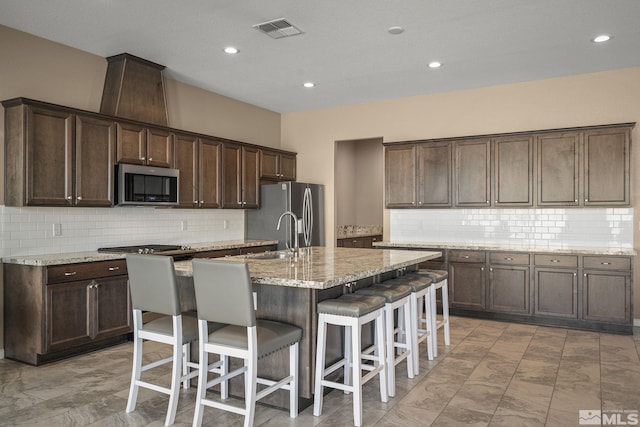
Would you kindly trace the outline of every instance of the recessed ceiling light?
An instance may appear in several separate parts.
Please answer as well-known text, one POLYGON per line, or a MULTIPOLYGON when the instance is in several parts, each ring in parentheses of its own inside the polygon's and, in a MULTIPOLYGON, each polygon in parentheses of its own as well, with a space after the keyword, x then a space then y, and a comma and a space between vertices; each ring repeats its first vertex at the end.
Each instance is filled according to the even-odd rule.
POLYGON ((443 65, 439 62, 437 61, 433 61, 428 64, 428 68, 435 69, 439 68, 443 65))
POLYGON ((315 87, 315 83, 311 82, 306 82, 302 85, 306 88, 311 88, 315 87))
POLYGON ((224 52, 228 54, 236 54, 240 51, 236 48, 231 46, 224 48, 224 52))
POLYGON ((592 39, 593 42, 597 43, 601 43, 609 41, 611 38, 611 36, 610 35, 602 34, 604 35, 599 35, 592 39))
POLYGON ((393 26, 388 28, 388 32, 393 35, 397 35, 403 33, 405 29, 399 26, 393 26))

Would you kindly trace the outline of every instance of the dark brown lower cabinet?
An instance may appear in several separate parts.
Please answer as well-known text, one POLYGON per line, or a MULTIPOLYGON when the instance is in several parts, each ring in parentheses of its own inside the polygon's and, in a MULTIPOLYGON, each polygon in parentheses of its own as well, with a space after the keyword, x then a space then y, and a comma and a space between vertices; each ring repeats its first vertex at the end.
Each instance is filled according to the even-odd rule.
POLYGON ((547 316, 577 319, 578 315, 578 310, 577 305, 578 281, 577 270, 545 268, 536 268, 534 282, 534 315, 547 316))
POLYGON ((382 235, 374 235, 372 236, 362 236, 349 238, 345 238, 337 239, 337 247, 354 248, 373 248, 373 243, 382 240, 382 235))
POLYGON ((449 274, 450 303, 451 307, 475 310, 484 310, 486 307, 485 299, 486 285, 484 264, 474 263, 464 263, 452 262, 449 266, 449 274))
POLYGON ((584 270, 582 284, 582 316, 583 320, 613 323, 629 324, 632 320, 630 310, 631 306, 630 302, 631 294, 631 280, 629 272, 619 271, 584 270))
POLYGON ((520 314, 530 314, 530 293, 529 279, 530 271, 528 266, 507 266, 491 265, 489 273, 489 309, 493 311, 520 314))

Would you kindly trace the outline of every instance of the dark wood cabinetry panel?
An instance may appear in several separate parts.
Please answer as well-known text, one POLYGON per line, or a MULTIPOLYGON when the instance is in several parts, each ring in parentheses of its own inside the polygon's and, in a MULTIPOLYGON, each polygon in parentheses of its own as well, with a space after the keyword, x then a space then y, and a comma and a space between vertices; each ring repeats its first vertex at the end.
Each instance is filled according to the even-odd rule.
POLYGON ((534 306, 533 315, 560 317, 578 319, 578 286, 577 269, 541 268, 535 267, 534 290, 534 306))
POLYGON ((146 144, 147 135, 146 128, 140 125, 123 122, 117 123, 117 162, 122 163, 146 165, 146 144))
POLYGON ((625 206, 630 204, 630 128, 614 128, 612 129, 586 131, 584 137, 584 206, 613 205, 621 205, 625 206))
POLYGON ((486 308, 485 297, 486 292, 485 263, 450 262, 449 267, 450 307, 474 310, 483 310, 486 308))
POLYGON ((92 340, 91 320, 91 300, 93 281, 85 280, 46 286, 46 303, 45 319, 46 331, 45 352, 53 352, 57 350, 63 350, 69 346, 85 344, 92 340))
POLYGON ((579 161, 580 133, 576 132, 550 134, 537 136, 538 181, 537 206, 577 206, 579 202, 579 161))
POLYGON ((533 206, 533 156, 534 138, 529 136, 515 137, 496 138, 493 142, 493 176, 494 206, 515 206, 528 207, 533 206))
POLYGON ((65 206, 69 204, 72 197, 73 144, 74 126, 74 117, 70 112, 45 109, 30 105, 26 110, 26 136, 25 140, 26 192, 23 204, 33 206, 65 206))
POLYGON ((390 208, 407 207, 416 207, 416 146, 412 144, 410 145, 385 146, 385 199, 386 207, 390 208))
POLYGON ((450 143, 430 143, 428 144, 421 144, 417 146, 417 162, 418 168, 417 183, 418 191, 417 199, 419 207, 450 207, 452 204, 451 196, 452 162, 452 148, 450 143))
POLYGON ((631 324, 631 285, 630 272, 611 271, 585 270, 583 274, 582 293, 582 318, 586 320, 609 322, 614 323, 631 324))
POLYGON ((489 309, 493 311, 520 314, 530 314, 530 294, 529 279, 530 271, 528 266, 517 266, 491 265, 490 269, 489 286, 489 309))
POLYGON ((178 206, 183 207, 190 208, 197 207, 199 203, 198 192, 198 177, 199 173, 198 166, 198 140, 195 136, 183 134, 176 134, 174 137, 174 167, 180 171, 179 192, 179 197, 178 206))
POLYGON ((153 128, 151 127, 147 129, 146 158, 146 164, 150 166, 163 167, 172 167, 173 163, 173 144, 174 142, 172 133, 165 129, 153 128))
POLYGON ((129 333, 132 329, 132 313, 128 285, 128 276, 119 276, 117 277, 95 279, 94 284, 93 298, 94 308, 92 335, 92 339, 100 339, 106 337, 119 335, 129 333))
POLYGON ((455 156, 455 205, 458 207, 489 207, 491 202, 490 185, 491 176, 490 157, 490 140, 486 139, 479 140, 459 141, 454 144, 455 156))
POLYGON ((261 149, 260 158, 260 175, 261 179, 273 181, 296 181, 296 156, 291 154, 283 153, 273 150, 261 149))
POLYGON ((214 140, 201 138, 199 145, 199 166, 198 193, 199 207, 204 208, 218 208, 220 205, 220 192, 221 170, 220 161, 221 143, 214 140))
POLYGON ((87 117, 76 116, 75 149, 75 172, 74 176, 75 190, 74 196, 75 204, 79 206, 102 206, 106 207, 113 206, 114 202, 113 176, 114 172, 116 149, 116 122, 87 117))
POLYGON ((373 243, 378 241, 382 241, 382 235, 376 235, 372 236, 363 236, 337 239, 337 247, 356 248, 373 248, 373 243))
POLYGON ((258 208, 259 204, 260 186, 259 182, 260 176, 260 164, 259 160, 260 150, 252 147, 243 146, 241 152, 242 150, 242 196, 243 208, 258 208))
POLYGON ((222 150, 222 172, 223 170, 222 208, 257 208, 259 204, 259 150, 252 148, 224 142, 222 150))

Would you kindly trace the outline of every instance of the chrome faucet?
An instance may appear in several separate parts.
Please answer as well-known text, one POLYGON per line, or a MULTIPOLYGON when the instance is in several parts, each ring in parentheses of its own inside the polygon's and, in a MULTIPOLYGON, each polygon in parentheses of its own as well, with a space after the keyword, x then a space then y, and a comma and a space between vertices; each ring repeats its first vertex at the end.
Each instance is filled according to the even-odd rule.
POLYGON ((294 222, 294 246, 295 247, 291 248, 291 237, 287 244, 288 248, 294 252, 297 256, 299 250, 298 229, 298 218, 293 212, 289 211, 284 211, 280 216, 278 220, 277 226, 277 230, 280 230, 281 222, 282 218, 288 215, 292 217, 294 222))

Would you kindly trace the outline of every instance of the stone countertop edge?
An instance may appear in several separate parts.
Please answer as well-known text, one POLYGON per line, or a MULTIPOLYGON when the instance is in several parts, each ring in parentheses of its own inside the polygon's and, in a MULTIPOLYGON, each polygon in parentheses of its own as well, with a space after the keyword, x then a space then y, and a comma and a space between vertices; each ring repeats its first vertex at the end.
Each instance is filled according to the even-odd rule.
MULTIPOLYGON (((49 266, 53 265, 105 261, 124 259, 127 254, 121 253, 105 253, 93 251, 82 252, 54 254, 33 255, 4 257, 2 260, 4 264, 15 264, 37 266, 49 266)), ((205 242, 194 243, 189 245, 192 251, 197 252, 213 250, 219 250, 277 244, 278 240, 235 240, 231 241, 205 242)))
MULTIPOLYGON (((314 270, 315 265, 305 266, 303 261, 298 261, 303 264, 300 269, 310 269, 310 276, 318 276, 317 280, 286 277, 290 274, 290 269, 286 268, 287 261, 280 261, 284 264, 277 264, 277 260, 258 261, 250 256, 243 255, 223 258, 225 261, 249 263, 252 282, 256 284, 323 290, 373 276, 413 265, 439 257, 442 252, 422 251, 414 251, 409 259, 382 266, 375 266, 352 273, 329 278, 322 278, 322 273, 314 270)), ((176 261, 175 266, 176 276, 192 277, 193 273, 191 261, 176 261)), ((366 251, 366 249, 332 248, 333 250, 358 251, 366 251)), ((319 270, 322 271, 322 266, 318 266, 319 270)))
POLYGON ((505 245, 492 245, 436 242, 392 242, 384 241, 382 242, 374 242, 373 246, 379 248, 441 249, 468 250, 503 251, 537 253, 548 253, 576 255, 574 254, 589 255, 637 256, 635 249, 615 248, 592 248, 588 247, 556 248, 531 246, 505 245))

